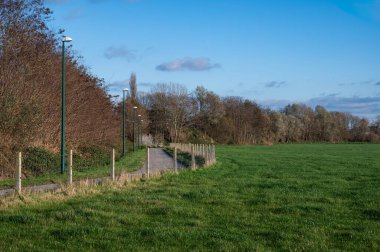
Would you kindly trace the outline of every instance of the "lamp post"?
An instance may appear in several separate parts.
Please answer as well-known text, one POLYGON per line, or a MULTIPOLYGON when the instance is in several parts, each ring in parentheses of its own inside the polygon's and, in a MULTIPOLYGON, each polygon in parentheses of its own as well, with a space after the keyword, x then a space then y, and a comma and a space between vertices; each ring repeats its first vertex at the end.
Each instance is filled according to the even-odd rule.
POLYGON ((143 146, 142 137, 143 137, 142 133, 143 135, 143 120, 141 120, 141 124, 140 131, 141 129, 140 136, 140 140, 141 148, 143 146))
POLYGON ((141 128, 140 121, 141 116, 139 113, 137 120, 138 118, 137 125, 137 149, 140 149, 140 126, 141 128))
POLYGON ((136 124, 135 126, 136 122, 136 112, 137 108, 135 105, 133 108, 133 150, 134 152, 136 148, 135 143, 136 145, 135 141, 136 143, 136 124))
POLYGON ((62 38, 62 107, 61 128, 61 174, 64 174, 65 166, 65 131, 66 103, 65 98, 66 100, 66 87, 65 70, 66 72, 65 65, 65 43, 68 43, 72 41, 72 38, 66 36, 62 38))
POLYGON ((124 89, 123 90, 123 158, 126 158, 126 92, 130 91, 126 88, 124 89))

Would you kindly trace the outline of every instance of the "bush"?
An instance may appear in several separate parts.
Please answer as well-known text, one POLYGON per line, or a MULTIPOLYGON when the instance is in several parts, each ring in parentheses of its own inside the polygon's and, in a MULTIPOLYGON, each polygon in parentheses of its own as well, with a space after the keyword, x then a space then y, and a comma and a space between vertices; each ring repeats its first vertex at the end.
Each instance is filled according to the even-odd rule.
MULTIPOLYGON (((52 153, 47 150, 41 148, 35 147, 28 147, 24 152, 24 158, 23 162, 25 169, 26 175, 31 175, 35 176, 54 173, 58 173, 60 170, 60 155, 52 153)), ((80 170, 84 170, 89 169, 93 167, 108 165, 110 162, 110 151, 108 151, 103 148, 96 146, 80 146, 73 154, 73 166, 78 168, 80 170)), ((66 149, 66 166, 67 166, 69 150, 70 149, 66 149)))
POLYGON ((23 163, 24 163, 25 171, 28 175, 39 175, 57 172, 59 169, 60 163, 60 159, 59 155, 50 152, 44 149, 36 147, 30 147, 25 150, 25 153, 23 163))
POLYGON ((106 165, 110 164, 110 154, 111 152, 106 150, 106 149, 96 146, 81 146, 76 150, 78 151, 74 151, 73 158, 74 166, 79 168, 79 170, 89 169, 89 168, 93 167, 106 165))

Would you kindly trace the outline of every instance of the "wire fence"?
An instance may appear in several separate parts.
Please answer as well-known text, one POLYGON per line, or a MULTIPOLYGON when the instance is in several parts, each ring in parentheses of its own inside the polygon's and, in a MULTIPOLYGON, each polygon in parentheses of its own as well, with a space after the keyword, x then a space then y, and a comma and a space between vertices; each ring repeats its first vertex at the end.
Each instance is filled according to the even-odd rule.
POLYGON ((20 193, 23 191, 42 191, 56 189, 68 185, 82 181, 92 181, 92 183, 100 183, 104 180, 113 180, 123 178, 129 180, 133 180, 141 178, 145 176, 156 176, 168 171, 176 171, 179 165, 181 169, 186 168, 195 169, 212 165, 216 162, 215 145, 170 143, 169 148, 157 148, 149 148, 142 147, 133 152, 128 153, 127 157, 116 160, 118 154, 114 148, 108 157, 102 157, 98 160, 96 159, 89 162, 74 150, 68 150, 67 160, 64 172, 63 174, 59 168, 60 161, 56 156, 48 155, 44 152, 39 150, 26 150, 35 152, 32 158, 23 158, 23 153, 19 152, 16 159, 15 178, 0 179, 0 196, 8 195, 16 192, 20 193), (150 157, 150 150, 154 150, 150 157))
POLYGON ((215 145, 203 144, 196 144, 186 143, 188 144, 180 143, 170 143, 170 148, 174 150, 179 152, 177 153, 179 161, 183 163, 184 165, 193 169, 200 167, 208 166, 213 164, 216 162, 215 145))
POLYGON ((15 177, 0 179, 0 190, 14 188, 18 181, 22 181, 22 187, 30 187, 49 184, 64 184, 70 181, 70 176, 74 182, 79 180, 100 178, 105 177, 109 177, 111 173, 111 165, 114 161, 114 171, 116 176, 128 172, 138 170, 143 168, 145 161, 145 148, 142 147, 134 152, 127 153, 127 158, 121 158, 119 153, 114 151, 107 156, 103 156, 92 160, 82 158, 80 153, 73 150, 69 150, 66 156, 66 163, 63 173, 61 173, 60 160, 57 156, 45 154, 48 152, 32 150, 34 155, 28 155, 29 153, 25 152, 23 153, 19 152, 16 159, 15 177))

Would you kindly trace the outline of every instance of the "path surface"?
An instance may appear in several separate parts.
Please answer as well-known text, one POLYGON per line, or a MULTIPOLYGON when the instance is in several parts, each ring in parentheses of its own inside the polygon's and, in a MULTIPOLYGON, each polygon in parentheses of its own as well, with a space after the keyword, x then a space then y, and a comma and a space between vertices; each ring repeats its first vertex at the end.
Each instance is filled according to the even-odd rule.
MULTIPOLYGON (((171 170, 174 171, 173 163, 173 158, 166 153, 163 149, 159 148, 150 148, 149 157, 150 169, 150 173, 156 173, 162 171, 167 171, 171 170)), ((45 184, 47 185, 42 185, 26 187, 23 188, 22 191, 27 192, 37 192, 53 190, 59 189, 62 186, 58 184, 45 184)), ((136 171, 125 173, 128 175, 141 175, 147 173, 147 168, 145 163, 143 167, 136 171)), ((15 189, 6 189, 4 190, 0 190, 0 197, 15 193, 15 189)), ((107 176, 106 178, 102 178, 90 179, 94 183, 100 183, 104 180, 109 179, 107 176)), ((177 162, 177 166, 178 170, 185 168, 181 163, 177 162)), ((74 184, 80 183, 80 181, 75 181, 74 184)))
MULTIPOLYGON (((173 158, 166 153, 162 148, 150 148, 149 150, 149 154, 150 172, 153 173, 165 170, 173 170, 174 172, 174 165, 173 158)), ((131 174, 145 174, 147 170, 146 164, 143 165, 145 166, 141 169, 130 173, 131 174)), ((182 163, 177 162, 177 168, 178 170, 186 168, 181 164, 182 163)))

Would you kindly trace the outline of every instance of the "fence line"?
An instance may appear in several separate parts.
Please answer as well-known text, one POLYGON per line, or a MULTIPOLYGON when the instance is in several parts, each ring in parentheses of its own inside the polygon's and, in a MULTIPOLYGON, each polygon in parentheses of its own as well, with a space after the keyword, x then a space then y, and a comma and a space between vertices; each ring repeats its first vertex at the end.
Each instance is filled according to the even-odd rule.
MULTIPOLYGON (((188 152, 191 156, 191 170, 198 168, 196 162, 196 157, 200 157, 204 158, 204 166, 206 167, 212 165, 216 162, 215 149, 215 145, 196 144, 171 143, 170 145, 173 149, 173 164, 172 171, 164 170, 151 171, 150 166, 150 155, 149 146, 146 150, 145 172, 135 173, 121 172, 116 179, 115 170, 115 149, 112 150, 111 157, 109 176, 100 178, 86 179, 73 182, 73 150, 69 150, 68 162, 67 163, 68 168, 67 179, 67 185, 80 184, 78 185, 87 184, 100 184, 106 181, 135 181, 144 177, 156 177, 161 175, 166 172, 173 172, 177 173, 178 170, 177 163, 178 152, 188 152)), ((33 186, 22 188, 22 153, 19 151, 16 161, 16 168, 15 185, 14 189, 10 189, 0 190, 0 196, 3 196, 15 193, 42 191, 53 190, 65 187, 65 185, 57 184, 50 184, 33 186)))
POLYGON ((204 158, 205 162, 204 166, 209 166, 215 164, 216 162, 215 145, 205 144, 195 144, 187 143, 189 144, 179 143, 170 143, 170 147, 174 149, 177 154, 177 150, 182 152, 186 152, 190 154, 191 154, 191 169, 197 169, 195 160, 196 156, 198 156, 204 158))

